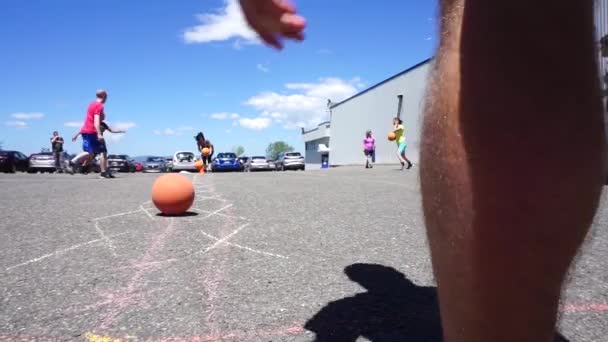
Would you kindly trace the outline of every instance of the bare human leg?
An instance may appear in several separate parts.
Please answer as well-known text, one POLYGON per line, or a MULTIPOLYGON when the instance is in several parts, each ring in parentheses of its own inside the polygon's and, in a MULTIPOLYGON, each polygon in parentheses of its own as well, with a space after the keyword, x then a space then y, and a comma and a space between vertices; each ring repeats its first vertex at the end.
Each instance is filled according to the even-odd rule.
POLYGON ((421 180, 424 212, 438 287, 445 342, 525 341, 548 342, 553 340, 560 293, 567 271, 587 233, 597 207, 605 172, 606 143, 593 40, 592 0, 535 1, 511 0, 441 0, 441 40, 430 84, 422 139, 421 180), (573 166, 565 165, 563 156, 576 154, 580 164, 573 166))

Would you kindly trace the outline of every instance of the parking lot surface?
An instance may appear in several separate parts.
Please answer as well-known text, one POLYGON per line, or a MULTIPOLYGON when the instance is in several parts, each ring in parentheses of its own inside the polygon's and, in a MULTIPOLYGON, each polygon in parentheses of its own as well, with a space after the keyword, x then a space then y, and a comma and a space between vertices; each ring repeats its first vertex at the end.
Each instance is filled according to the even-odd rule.
MULTIPOLYGON (((184 217, 162 217, 150 202, 151 187, 158 174, 119 174, 117 179, 97 179, 96 175, 0 174, 0 209, 0 341, 313 341, 403 341, 440 341, 440 330, 435 289, 421 212, 417 171, 401 172, 387 166, 367 170, 360 168, 339 168, 321 171, 186 175, 194 181, 197 197, 192 210, 184 217)), ((563 299, 559 331, 569 341, 605 341, 608 334, 608 213, 603 205, 591 234, 573 270, 563 299)))

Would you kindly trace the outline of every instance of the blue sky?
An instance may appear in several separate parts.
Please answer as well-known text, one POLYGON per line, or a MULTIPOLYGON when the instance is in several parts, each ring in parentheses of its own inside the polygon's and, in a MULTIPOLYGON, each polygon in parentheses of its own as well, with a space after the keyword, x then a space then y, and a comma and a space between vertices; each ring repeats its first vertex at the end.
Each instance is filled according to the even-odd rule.
MULTIPOLYGON (((0 137, 5 149, 16 149, 28 154, 47 146, 52 130, 58 130, 66 138, 77 132, 97 88, 107 89, 110 96, 106 105, 107 121, 113 126, 129 129, 126 135, 109 137, 108 147, 112 152, 136 155, 150 154, 169 155, 179 149, 192 150, 195 146, 193 136, 200 130, 214 142, 217 150, 230 150, 233 146, 243 145, 248 155, 263 153, 269 142, 284 140, 303 151, 299 126, 311 127, 325 118, 324 106, 328 97, 337 102, 431 56, 436 42, 436 1, 410 0, 295 0, 299 12, 307 18, 306 40, 302 43, 289 43, 281 53, 260 44, 255 36, 245 25, 235 0, 126 1, 110 0, 99 2, 76 0, 1 0, 0 5, 0 40, 3 44, 0 60, 0 137)), ((69 152, 79 151, 80 142, 65 144, 69 152)))

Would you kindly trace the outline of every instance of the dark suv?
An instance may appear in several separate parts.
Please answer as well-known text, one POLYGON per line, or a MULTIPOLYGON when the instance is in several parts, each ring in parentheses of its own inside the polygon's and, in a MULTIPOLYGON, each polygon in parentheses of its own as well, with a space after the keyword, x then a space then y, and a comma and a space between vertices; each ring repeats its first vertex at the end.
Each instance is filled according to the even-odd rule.
POLYGON ((108 155, 108 168, 113 171, 122 172, 135 172, 135 165, 134 161, 130 159, 129 155, 108 155))

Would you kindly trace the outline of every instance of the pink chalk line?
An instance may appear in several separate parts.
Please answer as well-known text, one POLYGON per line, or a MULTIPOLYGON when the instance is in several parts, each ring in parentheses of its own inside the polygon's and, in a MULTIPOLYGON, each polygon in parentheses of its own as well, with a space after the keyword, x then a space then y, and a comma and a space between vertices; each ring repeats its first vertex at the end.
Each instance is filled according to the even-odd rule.
POLYGON ((604 312, 608 311, 608 303, 593 303, 591 304, 571 304, 563 306, 560 311, 566 313, 587 312, 585 313, 592 312, 604 312))
POLYGON ((156 236, 147 249, 143 257, 134 264, 138 266, 125 288, 117 291, 101 294, 105 298, 91 307, 107 306, 109 311, 101 321, 100 329, 107 329, 114 323, 117 317, 128 307, 139 303, 144 299, 146 292, 141 290, 141 285, 143 277, 153 271, 157 270, 162 267, 162 264, 157 264, 153 263, 159 251, 162 250, 169 237, 175 231, 173 218, 171 218, 168 224, 162 232, 156 236))

